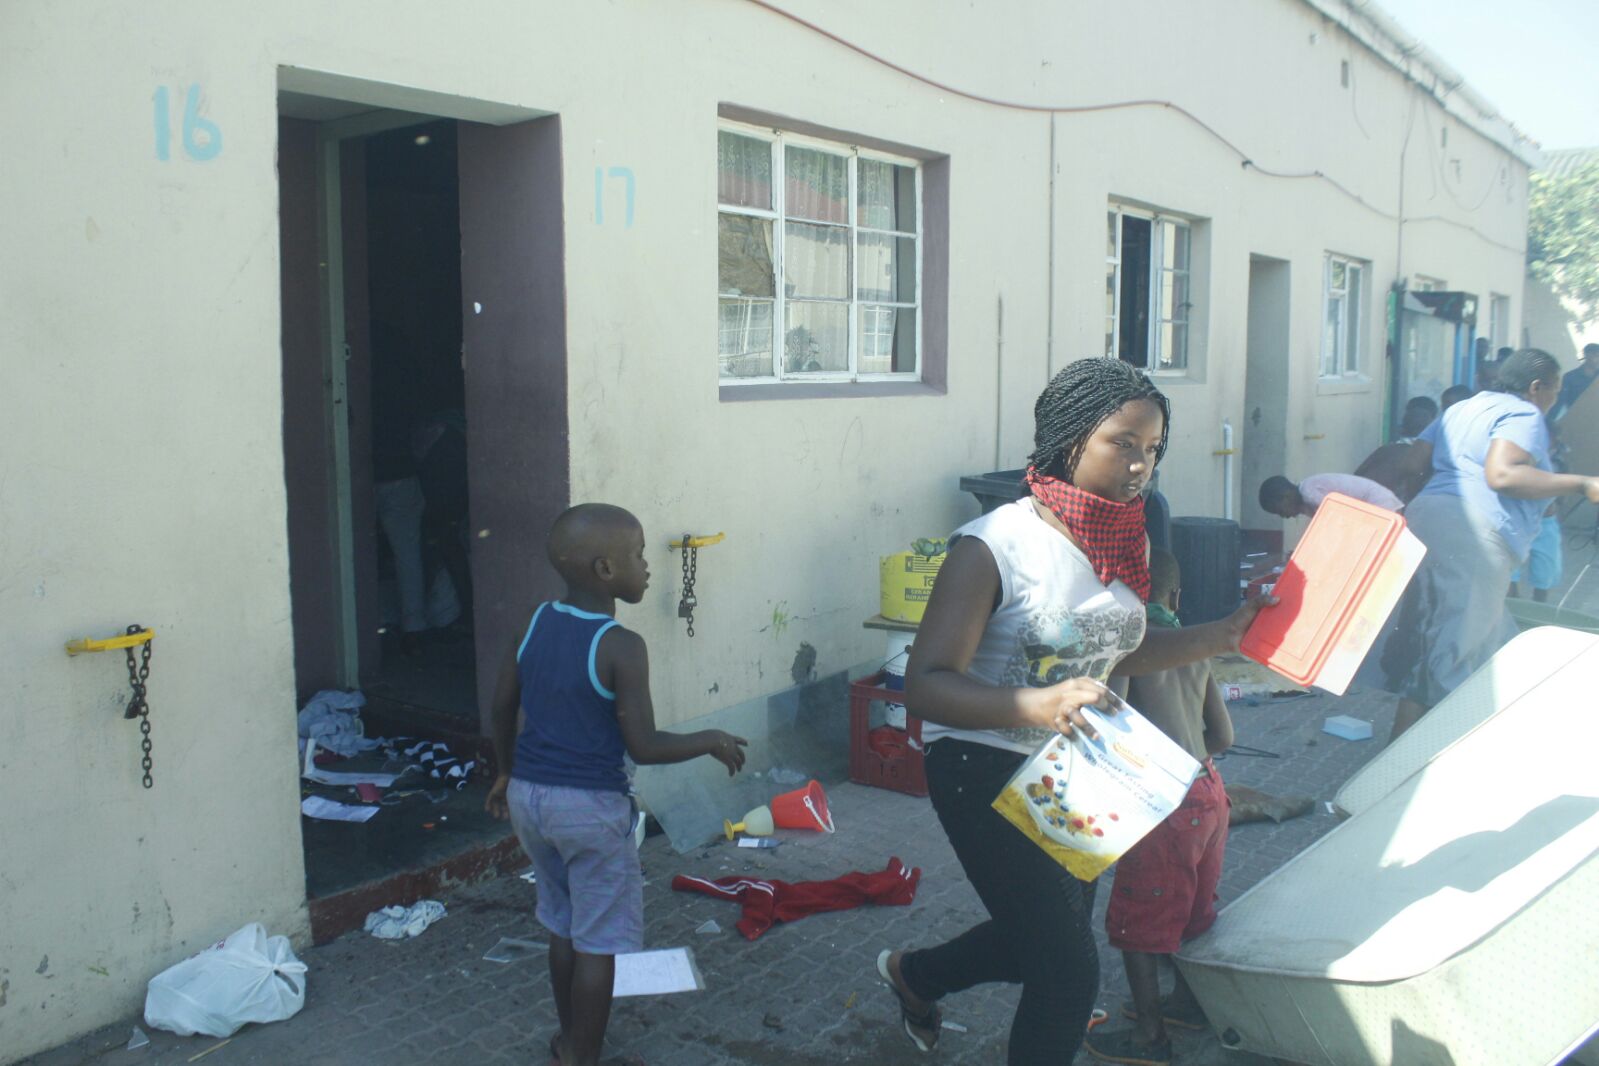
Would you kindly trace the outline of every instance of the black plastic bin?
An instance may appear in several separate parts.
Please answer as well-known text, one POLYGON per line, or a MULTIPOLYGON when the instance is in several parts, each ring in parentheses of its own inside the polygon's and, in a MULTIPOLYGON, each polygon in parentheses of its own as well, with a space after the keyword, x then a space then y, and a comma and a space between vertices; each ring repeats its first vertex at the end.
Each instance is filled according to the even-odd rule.
POLYGON ((1232 520, 1193 516, 1180 516, 1170 520, 1172 549, 1181 570, 1181 596, 1178 615, 1184 625, 1204 623, 1225 617, 1236 609, 1241 601, 1240 573, 1241 551, 1241 532, 1238 523, 1232 520))
MULTIPOLYGON (((975 496, 985 515, 1000 506, 1025 496, 1025 469, 1016 469, 960 477, 959 488, 975 496)), ((1151 490, 1146 500, 1146 532, 1153 547, 1170 550, 1170 509, 1164 497, 1158 490, 1151 490)))

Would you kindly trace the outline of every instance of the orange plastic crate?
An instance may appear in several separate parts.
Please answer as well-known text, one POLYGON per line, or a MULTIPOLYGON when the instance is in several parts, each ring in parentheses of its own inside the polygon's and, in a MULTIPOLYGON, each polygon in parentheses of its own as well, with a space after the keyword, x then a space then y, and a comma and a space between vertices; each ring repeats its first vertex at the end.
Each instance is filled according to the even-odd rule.
POLYGON ((886 756, 873 748, 871 741, 870 706, 872 702, 903 703, 904 691, 887 689, 882 683, 885 675, 880 673, 854 681, 850 684, 850 734, 849 773, 850 781, 920 797, 928 796, 922 746, 922 722, 907 713, 905 730, 899 732, 903 742, 892 745, 893 753, 886 756))
POLYGON ((1402 516, 1334 492, 1322 503, 1273 587, 1280 604, 1262 611, 1247 630, 1239 650, 1246 656, 1301 685, 1314 685, 1335 694, 1343 694, 1425 554, 1424 545, 1406 530, 1402 516))

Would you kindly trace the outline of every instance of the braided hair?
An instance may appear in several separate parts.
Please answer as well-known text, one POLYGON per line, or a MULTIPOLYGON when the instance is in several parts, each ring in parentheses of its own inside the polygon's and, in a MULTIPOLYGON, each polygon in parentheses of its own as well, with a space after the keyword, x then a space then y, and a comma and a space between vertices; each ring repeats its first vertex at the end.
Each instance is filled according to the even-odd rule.
POLYGON ((1560 367, 1558 362, 1549 352, 1535 348, 1524 348, 1505 358, 1497 367, 1496 390, 1521 396, 1525 394, 1536 381, 1560 383, 1560 367))
POLYGON ((1163 414, 1163 427, 1156 462, 1164 456, 1168 441, 1170 418, 1169 402, 1146 374, 1117 358, 1087 357, 1071 362, 1054 376, 1035 402, 1035 449, 1029 460, 1039 473, 1070 482, 1089 438, 1107 418, 1131 401, 1150 400, 1163 414))

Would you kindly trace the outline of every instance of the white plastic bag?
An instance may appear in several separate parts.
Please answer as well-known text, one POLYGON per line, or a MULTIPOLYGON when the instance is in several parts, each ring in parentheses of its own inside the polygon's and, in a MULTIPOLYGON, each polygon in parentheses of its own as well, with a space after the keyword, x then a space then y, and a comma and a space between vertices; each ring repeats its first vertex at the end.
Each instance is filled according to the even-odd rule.
POLYGON ((248 1022, 261 1023, 287 1019, 304 1007, 306 965, 295 957, 285 936, 268 937, 260 923, 249 923, 210 948, 172 966, 149 981, 144 1016, 147 1025, 186 1036, 200 1034, 221 1038, 230 1036, 248 1022))

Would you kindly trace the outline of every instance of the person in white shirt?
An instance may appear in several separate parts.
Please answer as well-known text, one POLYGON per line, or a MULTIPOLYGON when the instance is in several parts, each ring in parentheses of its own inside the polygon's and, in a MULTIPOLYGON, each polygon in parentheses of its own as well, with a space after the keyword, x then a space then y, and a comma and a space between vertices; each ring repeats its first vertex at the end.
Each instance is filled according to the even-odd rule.
POLYGON ((1305 477, 1297 485, 1281 475, 1268 478, 1260 487, 1259 500, 1261 508, 1282 518, 1311 517, 1329 494, 1339 493, 1397 513, 1404 508, 1404 502, 1389 489, 1371 479, 1350 474, 1324 473, 1305 477))

